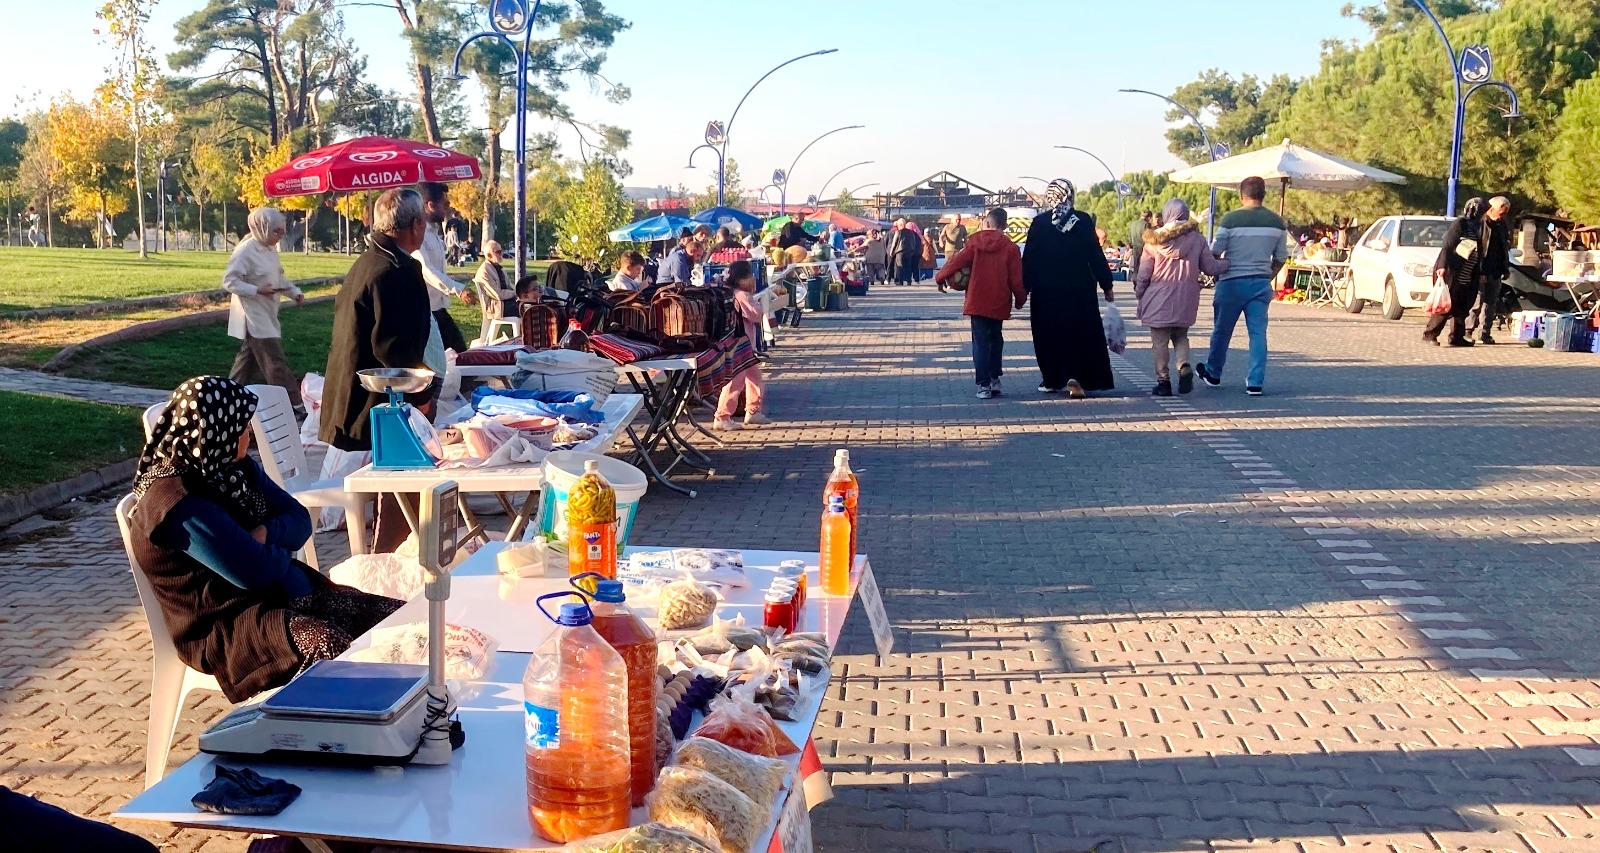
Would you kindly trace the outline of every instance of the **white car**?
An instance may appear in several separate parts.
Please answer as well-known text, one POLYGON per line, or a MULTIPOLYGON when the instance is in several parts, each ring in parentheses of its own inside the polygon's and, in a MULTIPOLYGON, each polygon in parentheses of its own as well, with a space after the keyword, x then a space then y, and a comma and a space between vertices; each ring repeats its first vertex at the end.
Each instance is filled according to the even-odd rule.
POLYGON ((1433 268, 1452 220, 1445 216, 1386 216, 1378 220, 1364 233, 1350 254, 1351 292, 1346 308, 1351 313, 1360 313, 1368 303, 1381 303, 1384 318, 1399 320, 1407 308, 1422 308, 1432 287, 1433 268))

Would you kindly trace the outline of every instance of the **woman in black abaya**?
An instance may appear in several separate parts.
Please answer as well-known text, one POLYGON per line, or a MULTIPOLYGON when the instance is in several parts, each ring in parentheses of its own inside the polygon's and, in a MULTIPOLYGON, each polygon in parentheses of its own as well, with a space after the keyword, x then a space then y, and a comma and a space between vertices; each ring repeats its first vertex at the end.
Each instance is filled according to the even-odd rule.
POLYGON ((1104 254, 1098 243, 1093 216, 1073 209, 1075 189, 1065 178, 1050 183, 1044 200, 1050 208, 1035 217, 1030 227, 1023 259, 1023 281, 1031 303, 1031 326, 1036 356, 1042 376, 1041 393, 1067 393, 1077 400, 1089 392, 1113 389, 1114 383, 1095 290, 1102 289, 1108 304, 1113 298, 1113 279, 1104 254))

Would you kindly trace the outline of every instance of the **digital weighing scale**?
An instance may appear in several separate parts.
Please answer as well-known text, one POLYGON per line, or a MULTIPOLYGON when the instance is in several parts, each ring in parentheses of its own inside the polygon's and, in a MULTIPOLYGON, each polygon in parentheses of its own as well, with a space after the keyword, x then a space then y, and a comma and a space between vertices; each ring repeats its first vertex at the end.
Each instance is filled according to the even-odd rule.
POLYGON ((451 747, 449 718, 454 709, 444 682, 444 606, 449 594, 449 567, 454 561, 461 534, 457 484, 447 480, 420 496, 419 553, 427 579, 429 658, 428 666, 332 660, 319 661, 264 701, 240 707, 199 736, 200 750, 212 754, 274 756, 301 760, 312 757, 338 762, 359 764, 448 763, 451 747))
POLYGON ((426 449, 410 425, 413 408, 403 400, 403 395, 425 391, 432 383, 434 372, 422 369, 381 368, 356 371, 358 380, 365 390, 375 393, 388 393, 388 403, 373 406, 368 413, 372 448, 371 453, 373 468, 381 470, 405 470, 435 467, 437 460, 426 449))

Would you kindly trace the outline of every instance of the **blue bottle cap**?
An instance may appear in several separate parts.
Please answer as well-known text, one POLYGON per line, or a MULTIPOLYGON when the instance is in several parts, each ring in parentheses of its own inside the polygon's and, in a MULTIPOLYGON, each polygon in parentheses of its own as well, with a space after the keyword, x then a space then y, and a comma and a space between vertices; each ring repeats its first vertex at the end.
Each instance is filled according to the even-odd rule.
POLYGON ((624 585, 621 581, 608 579, 597 581, 593 597, 596 601, 608 603, 625 603, 624 585))
POLYGON ((570 627, 582 626, 591 624, 592 618, 592 612, 586 604, 574 603, 563 603, 560 608, 560 614, 556 620, 557 624, 570 627))

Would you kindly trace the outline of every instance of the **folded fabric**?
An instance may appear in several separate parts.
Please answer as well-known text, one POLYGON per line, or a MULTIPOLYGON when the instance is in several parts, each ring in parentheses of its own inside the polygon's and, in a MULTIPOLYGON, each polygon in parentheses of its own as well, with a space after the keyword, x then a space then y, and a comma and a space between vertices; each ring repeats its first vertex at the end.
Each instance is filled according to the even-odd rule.
POLYGON ((479 387, 473 393, 473 407, 481 414, 492 416, 508 414, 537 415, 566 419, 590 424, 604 422, 603 413, 597 410, 590 395, 578 391, 560 390, 543 391, 518 389, 498 389, 479 387))
POLYGON ((520 344, 499 345, 470 349, 458 355, 455 362, 459 366, 511 366, 516 364, 518 356, 527 350, 520 344))
POLYGON ((598 334, 590 336, 589 345, 592 350, 611 359, 621 365, 656 358, 664 354, 663 348, 654 344, 636 340, 615 334, 598 334))
POLYGON ((247 768, 230 768, 215 764, 215 778, 201 791, 192 797, 191 804, 201 811, 229 815, 275 815, 280 813, 300 795, 301 788, 284 780, 262 776, 247 768))

